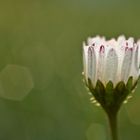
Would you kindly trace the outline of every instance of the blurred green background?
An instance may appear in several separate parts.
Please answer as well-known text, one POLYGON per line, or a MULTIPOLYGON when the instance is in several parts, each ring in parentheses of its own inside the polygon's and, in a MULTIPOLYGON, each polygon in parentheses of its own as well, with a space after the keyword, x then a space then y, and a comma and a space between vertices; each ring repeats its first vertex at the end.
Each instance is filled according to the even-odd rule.
MULTIPOLYGON (((65 0, 0 0, 0 140, 109 140, 109 131, 106 117, 102 109, 90 103, 90 96, 88 95, 83 83, 81 74, 82 70, 82 42, 89 36, 104 35, 108 38, 112 37, 116 37, 121 34, 124 34, 128 37, 133 35, 136 39, 140 38, 140 0, 134 0, 65 0)), ((128 104, 124 105, 121 110, 119 124, 121 140, 139 140, 140 134, 140 83, 135 94, 128 104)))

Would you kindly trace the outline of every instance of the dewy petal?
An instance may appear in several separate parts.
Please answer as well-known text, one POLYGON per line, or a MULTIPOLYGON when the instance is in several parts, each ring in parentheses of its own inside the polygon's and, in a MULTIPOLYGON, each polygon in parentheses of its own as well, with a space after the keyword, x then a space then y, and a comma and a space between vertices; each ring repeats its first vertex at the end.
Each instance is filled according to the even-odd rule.
POLYGON ((122 81, 124 81, 126 83, 129 77, 132 63, 132 52, 133 52, 132 48, 127 48, 125 52, 125 54, 122 67, 121 72, 121 77, 122 81))
POLYGON ((108 52, 106 60, 106 62, 105 66, 106 64, 105 69, 105 80, 106 82, 111 81, 114 83, 115 83, 116 79, 117 70, 118 64, 118 58, 116 52, 112 47, 108 52))

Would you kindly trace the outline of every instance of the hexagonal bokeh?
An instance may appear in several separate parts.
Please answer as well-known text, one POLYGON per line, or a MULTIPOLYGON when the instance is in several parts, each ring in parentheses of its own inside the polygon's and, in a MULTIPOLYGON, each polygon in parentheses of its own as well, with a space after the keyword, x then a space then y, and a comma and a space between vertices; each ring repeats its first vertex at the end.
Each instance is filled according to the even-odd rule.
POLYGON ((28 68, 22 66, 14 65, 7 65, 0 73, 0 97, 7 98, 5 99, 18 100, 22 100, 26 95, 27 97, 27 95, 33 87, 34 86, 33 82, 32 77, 28 69, 28 68))
POLYGON ((90 125, 86 133, 87 139, 88 140, 106 140, 106 134, 105 129, 103 125, 96 123, 94 123, 90 125))

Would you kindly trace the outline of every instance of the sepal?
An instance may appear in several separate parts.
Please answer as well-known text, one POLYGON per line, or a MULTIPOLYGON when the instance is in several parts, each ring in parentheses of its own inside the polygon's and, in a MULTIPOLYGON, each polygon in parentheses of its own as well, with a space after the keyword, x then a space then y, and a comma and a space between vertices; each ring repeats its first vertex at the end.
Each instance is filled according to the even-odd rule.
POLYGON ((133 83, 133 79, 134 78, 130 77, 127 82, 126 85, 124 81, 120 81, 114 88, 114 86, 112 82, 113 81, 109 81, 106 85, 105 87, 104 85, 99 79, 96 83, 96 85, 94 88, 92 82, 89 78, 88 81, 88 87, 93 96, 95 97, 96 101, 98 101, 102 107, 106 112, 110 112, 114 111, 117 112, 120 108, 122 104, 127 98, 128 96, 132 91, 135 88, 133 83))

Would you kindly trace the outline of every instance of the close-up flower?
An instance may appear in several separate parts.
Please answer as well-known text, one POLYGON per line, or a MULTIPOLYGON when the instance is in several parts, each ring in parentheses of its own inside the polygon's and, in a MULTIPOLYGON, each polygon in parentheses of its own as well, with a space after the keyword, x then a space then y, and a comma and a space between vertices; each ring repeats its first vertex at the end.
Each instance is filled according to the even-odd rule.
POLYGON ((117 140, 117 135, 116 128, 115 128, 117 124, 117 114, 123 102, 124 102, 129 98, 129 94, 131 94, 135 89, 138 82, 139 77, 140 73, 140 41, 135 42, 133 37, 126 39, 125 36, 120 36, 116 39, 113 38, 107 41, 104 37, 97 36, 92 38, 88 38, 87 42, 83 44, 83 74, 85 83, 89 90, 92 94, 94 96, 96 103, 97 101, 105 111, 107 113, 110 123, 111 130, 112 129, 116 129, 114 130, 116 131, 112 130, 112 136, 113 140, 117 140))
POLYGON ((106 38, 97 36, 97 37, 92 38, 88 38, 88 39, 87 43, 84 43, 83 50, 84 48, 83 54, 84 70, 84 74, 86 82, 88 83, 88 79, 90 79, 92 83, 92 84, 94 88, 98 80, 100 80, 106 87, 106 84, 110 81, 112 82, 114 86, 118 84, 120 81, 124 81, 125 85, 130 77, 133 77, 133 84, 137 81, 139 76, 140 70, 139 71, 140 59, 140 50, 139 45, 140 47, 140 42, 135 43, 133 38, 132 37, 127 40, 126 40, 124 36, 119 36, 117 40, 113 39, 109 40, 105 40, 105 39, 106 38))

